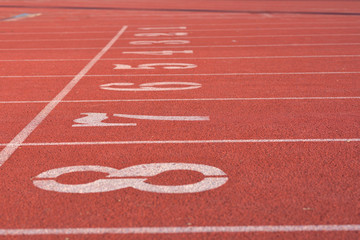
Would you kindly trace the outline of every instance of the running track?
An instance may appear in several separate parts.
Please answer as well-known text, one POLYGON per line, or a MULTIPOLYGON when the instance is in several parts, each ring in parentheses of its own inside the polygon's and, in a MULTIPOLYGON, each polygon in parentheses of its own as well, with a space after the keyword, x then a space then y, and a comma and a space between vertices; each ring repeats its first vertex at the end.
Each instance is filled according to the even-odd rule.
POLYGON ((360 223, 359 201, 360 87, 360 3, 356 1, 245 1, 226 0, 166 1, 65 0, 4 1, 0 1, 0 133, 0 238, 9 239, 359 239, 360 223), (27 18, 10 18, 24 13, 36 14, 27 18))

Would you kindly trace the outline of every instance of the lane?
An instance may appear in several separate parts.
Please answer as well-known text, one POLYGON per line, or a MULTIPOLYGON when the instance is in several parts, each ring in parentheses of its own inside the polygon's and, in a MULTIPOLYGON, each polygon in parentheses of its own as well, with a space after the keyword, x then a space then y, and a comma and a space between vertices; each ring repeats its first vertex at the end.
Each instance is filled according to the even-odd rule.
POLYGON ((357 138, 359 134, 359 126, 358 115, 359 101, 355 99, 345 99, 343 100, 313 101, 309 100, 297 101, 219 101, 209 102, 196 101, 176 102, 111 102, 89 103, 62 103, 29 137, 26 142, 69 142, 114 141, 180 140, 243 139, 265 139, 288 138, 292 139, 323 138, 357 138), (183 120, 174 118, 170 116, 194 116, 192 120, 183 120), (118 124, 113 126, 99 126, 100 122, 118 124), (150 117, 160 116, 157 120, 150 117))
POLYGON ((1 84, 0 93, 0 101, 10 101, 17 100, 15 101, 38 100, 51 100, 66 84, 72 78, 47 78, 46 80, 42 79, 31 78, 21 79, 22 78, 10 80, 10 82, 8 78, 0 78, 0 86, 1 84), (48 86, 51 85, 51 88, 48 86))
MULTIPOLYGON (((50 50, 48 49, 40 51, 38 50, 32 50, 26 51, 20 50, 16 51, 0 50, 1 54, 0 59, 3 60, 15 60, 20 59, 18 60, 27 59, 36 59, 40 58, 45 59, 69 59, 78 58, 91 59, 98 52, 100 48, 92 49, 80 50, 73 48, 75 49, 50 50)), ((3 64, 3 62, 0 63, 3 64)))
MULTIPOLYGON (((326 21, 306 22, 299 21, 275 22, 269 21, 250 23, 237 22, 229 23, 219 23, 218 21, 211 23, 196 24, 192 23, 186 23, 186 29, 191 30, 199 30, 212 29, 215 27, 224 29, 235 28, 233 27, 244 28, 253 28, 259 26, 265 28, 281 27, 282 28, 300 27, 305 28, 320 27, 358 27, 358 21, 354 20, 355 21, 326 21)), ((66 25, 52 26, 37 26, 26 26, 24 22, 15 29, 27 32, 36 31, 36 32, 47 31, 61 31, 61 29, 69 29, 67 28, 76 29, 98 29, 101 27, 102 30, 113 30, 117 28, 117 24, 101 25, 97 24, 91 25, 80 25, 70 26, 66 25)), ((148 28, 154 28, 172 30, 180 29, 184 27, 183 25, 170 25, 158 24, 154 26, 146 25, 145 24, 136 26, 133 25, 129 27, 130 31, 139 30, 151 30, 148 28), (169 27, 174 28, 170 29, 169 27)), ((14 28, 10 26, 2 25, 0 29, 9 29, 14 28)), ((164 16, 164 14, 158 15, 147 15, 145 16, 153 18, 157 16, 164 16)), ((13 26, 17 23, 12 23, 13 26)), ((179 14, 175 15, 179 17, 179 14)), ((210 15, 214 17, 214 14, 210 15)), ((174 16, 173 14, 170 16, 174 16)))
MULTIPOLYGON (((16 33, 10 32, 6 33, 0 33, 0 40, 15 40, 23 38, 25 36, 28 38, 47 38, 51 39, 66 38, 79 38, 84 37, 88 38, 105 37, 110 37, 117 32, 115 31, 105 31, 98 29, 100 30, 86 31, 77 31, 55 32, 44 32, 22 33, 16 33)), ((221 34, 225 36, 232 36, 255 35, 260 36, 265 35, 287 35, 306 34, 310 35, 319 34, 360 34, 360 29, 308 29, 304 30, 292 29, 291 28, 287 30, 259 30, 255 29, 251 31, 252 30, 229 30, 221 31, 221 34)), ((189 32, 189 33, 184 30, 175 31, 164 31, 148 32, 140 31, 137 33, 131 32, 127 32, 123 39, 145 37, 173 37, 177 38, 186 36, 195 37, 214 36, 218 36, 218 31, 207 31, 189 32)))
MULTIPOLYGON (((233 43, 232 45, 218 45, 212 46, 211 44, 205 45, 195 45, 172 47, 168 46, 164 47, 157 47, 146 49, 147 48, 137 49, 136 47, 129 49, 125 47, 115 48, 107 53, 103 60, 109 59, 126 58, 146 58, 165 59, 165 62, 171 62, 165 58, 181 59, 190 57, 191 61, 202 61, 197 59, 203 57, 218 57, 220 61, 216 61, 216 64, 223 64, 221 61, 221 57, 246 57, 250 58, 241 60, 245 64, 248 62, 257 62, 260 64, 267 64, 267 61, 276 61, 276 59, 267 60, 265 59, 249 59, 252 57, 272 56, 276 57, 287 56, 299 56, 300 59, 286 59, 290 65, 298 61, 303 61, 310 62, 315 60, 313 59, 301 59, 300 56, 312 56, 317 57, 324 56, 324 59, 315 59, 321 62, 331 59, 335 61, 339 61, 342 59, 336 59, 335 55, 344 56, 349 55, 349 59, 353 59, 355 63, 359 60, 356 58, 351 58, 351 55, 356 55, 360 54, 360 43, 338 44, 302 44, 266 44, 262 45, 256 44, 245 44, 245 45, 233 43)), ((225 61, 230 61, 230 64, 237 64, 236 60, 228 59, 225 61)), ((214 62, 209 61, 208 65, 212 65, 214 62)), ((133 63, 132 59, 129 63, 133 63)))
MULTIPOLYGON (((358 25, 345 25, 333 26, 335 25, 327 26, 300 26, 294 25, 292 26, 280 26, 272 27, 274 26, 258 27, 249 27, 229 26, 224 28, 223 26, 214 26, 211 28, 196 28, 184 26, 166 27, 139 27, 131 29, 126 33, 130 35, 138 36, 139 33, 143 34, 148 33, 158 33, 156 32, 165 33, 169 32, 172 33, 184 31, 190 34, 202 32, 234 32, 236 33, 241 32, 245 32, 246 34, 254 32, 262 32, 267 33, 267 31, 281 31, 292 32, 294 31, 299 32, 303 32, 316 30, 322 32, 320 31, 335 30, 347 30, 352 31, 359 30, 358 25)), ((71 32, 80 32, 85 30, 78 29, 77 31, 74 27, 71 31, 60 29, 54 29, 49 27, 49 29, 40 28, 35 30, 30 28, 18 28, 14 30, 3 30, 0 34, 3 35, 26 35, 41 34, 45 33, 50 34, 63 34, 71 32)), ((108 29, 105 27, 94 27, 88 32, 95 32, 99 31, 110 32, 116 32, 116 24, 108 29)))
MULTIPOLYGON (((76 75, 77 73, 86 63, 77 61, 75 62, 43 62, 40 64, 37 62, 16 62, 16 65, 12 62, 1 62, 2 67, 0 70, 0 74, 4 76, 6 75, 8 76, 35 75, 46 75, 50 74, 59 75, 76 75)), ((66 55, 66 52, 61 53, 66 55)))
MULTIPOLYGON (((360 34, 355 35, 341 36, 342 35, 328 36, 319 35, 311 36, 314 38, 309 38, 309 36, 287 36, 277 35, 260 37, 256 36, 224 36, 212 38, 203 37, 199 38, 194 38, 182 37, 184 38, 174 40, 170 39, 144 39, 119 41, 116 46, 120 48, 138 49, 143 50, 155 48, 167 48, 171 49, 187 47, 203 47, 207 46, 222 47, 243 47, 252 46, 256 47, 267 46, 308 46, 336 46, 359 45, 358 41, 360 34)), ((1 50, 0 51, 5 53, 20 51, 44 51, 79 50, 83 49, 87 50, 98 49, 100 45, 104 43, 105 38, 71 38, 69 39, 42 39, 28 40, 24 39, 16 40, 8 40, 0 41, 1 50)))
MULTIPOLYGON (((297 72, 356 72, 360 70, 358 63, 360 58, 350 57, 348 58, 334 58, 330 63, 327 58, 311 59, 237 59, 202 60, 191 59, 186 61, 168 60, 104 60, 98 63, 89 73, 89 75, 106 74, 122 74, 126 75, 145 74, 198 74, 205 73, 210 74, 221 73, 248 73, 275 72, 282 72, 286 73, 297 72)), ((253 50, 257 52, 258 48, 253 50)), ((106 57, 110 56, 108 53, 106 57)))
MULTIPOLYGON (((258 225, 345 224, 357 224, 357 218, 353 210, 357 205, 356 197, 360 193, 353 183, 356 182, 358 168, 356 164, 359 148, 359 143, 297 143, 289 144, 238 144, 170 145, 150 146, 135 145, 124 148, 114 148, 110 146, 88 147, 50 147, 38 148, 24 147, 15 153, 12 161, 5 164, 3 170, 7 174, 0 177, 2 181, 7 181, 7 176, 18 176, 16 180, 8 182, 6 186, 9 197, 6 205, 0 205, 1 211, 8 220, 4 223, 3 228, 57 228, 82 227, 128 227, 217 226, 258 225), (38 189, 33 183, 34 177, 45 171, 61 167, 79 165, 90 165, 107 166, 119 169, 135 165, 154 162, 159 163, 175 162, 203 164, 219 168, 225 172, 229 179, 225 185, 209 191, 189 194, 163 194, 141 191, 129 188, 103 193, 81 194, 59 193, 38 189), (10 201, 10 199, 24 199, 21 201, 10 201), (30 156, 37 157, 35 163, 30 156), (199 208, 207 211, 198 211, 199 208)), ((148 183, 155 184, 178 185, 200 181, 202 177, 193 172, 179 172, 175 171, 149 178, 148 183)), ((88 172, 81 174, 68 174, 55 179, 62 183, 74 184, 88 182, 105 177, 93 172, 88 172)))
POLYGON ((1 132, 0 137, 0 141, 3 143, 7 143, 11 141, 17 134, 22 129, 28 124, 45 105, 43 104, 35 104, 37 105, 31 104, 13 105, 1 104, 0 111, 1 118, 0 131, 1 132))
POLYGON ((149 76, 145 78, 131 77, 85 77, 64 100, 99 100, 104 99, 108 100, 115 99, 188 99, 211 98, 251 98, 274 97, 329 97, 352 96, 360 96, 359 88, 353 88, 359 75, 307 75, 301 76, 297 75, 293 76, 221 76, 198 76, 194 77, 182 76, 171 77, 167 76, 162 77, 154 76, 149 76), (176 84, 172 85, 171 82, 190 83, 201 84, 201 87, 191 89, 164 91, 116 91, 121 89, 125 90, 138 89, 142 87, 147 87, 141 84, 161 83, 168 82, 168 85, 153 85, 153 87, 162 88, 181 88, 192 87, 187 85, 176 84), (132 83, 135 84, 131 86, 110 85, 113 83, 132 83))

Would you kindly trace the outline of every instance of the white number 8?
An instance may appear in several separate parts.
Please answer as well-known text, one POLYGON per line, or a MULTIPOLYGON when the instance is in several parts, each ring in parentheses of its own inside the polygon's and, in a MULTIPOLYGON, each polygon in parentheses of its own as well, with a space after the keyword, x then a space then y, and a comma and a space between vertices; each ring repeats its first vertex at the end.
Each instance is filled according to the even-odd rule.
POLYGON ((75 166, 53 169, 39 174, 33 182, 34 185, 39 188, 45 190, 66 193, 96 193, 113 191, 131 187, 135 189, 148 192, 177 194, 184 193, 196 193, 211 190, 219 187, 226 183, 228 178, 222 170, 208 165, 185 163, 152 163, 148 164, 137 165, 121 169, 117 169, 109 167, 97 166, 75 166), (146 182, 149 177, 155 176, 161 173, 174 170, 185 170, 196 171, 203 174, 205 177, 199 182, 191 184, 171 186, 167 185, 154 185, 146 182), (106 173, 108 174, 104 179, 100 179, 86 184, 61 184, 54 179, 64 174, 76 172, 84 172, 89 171, 106 173))

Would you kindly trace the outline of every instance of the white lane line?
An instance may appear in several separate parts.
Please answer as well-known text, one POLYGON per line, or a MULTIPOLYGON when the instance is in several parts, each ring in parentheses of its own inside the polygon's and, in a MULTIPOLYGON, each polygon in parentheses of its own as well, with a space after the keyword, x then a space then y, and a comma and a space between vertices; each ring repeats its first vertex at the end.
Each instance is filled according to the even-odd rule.
MULTIPOLYGON (((132 25, 132 27, 168 27, 191 26, 239 26, 266 25, 282 25, 303 24, 307 24, 312 26, 321 24, 331 25, 338 24, 346 24, 347 27, 349 23, 350 24, 355 24, 356 27, 359 22, 360 21, 341 21, 337 22, 331 21, 316 21, 316 23, 312 22, 294 22, 285 21, 281 22, 262 22, 238 23, 240 22, 232 23, 207 23, 209 24, 203 23, 188 23, 180 24, 176 26, 162 25, 152 24, 154 25, 132 25)), ((72 28, 70 29, 79 28, 104 28, 111 27, 116 28, 119 26, 117 25, 95 25, 97 24, 92 25, 84 26, 86 25, 78 26, 79 25, 73 26, 65 25, 59 26, 34 26, 33 24, 26 27, 29 29, 34 29, 47 28, 51 29, 58 28, 72 28)), ((13 27, 7 27, 3 26, 5 27, 0 27, 0 29, 13 29, 13 27)))
MULTIPOLYGON (((331 33, 332 34, 293 34, 273 35, 247 35, 227 36, 222 36, 216 35, 210 36, 172 36, 173 39, 185 38, 186 37, 186 39, 199 39, 220 38, 264 38, 271 37, 269 38, 280 37, 306 37, 327 36, 359 36, 360 34, 360 33, 339 34, 335 34, 331 33)), ((121 38, 124 40, 143 40, 141 41, 148 40, 155 40, 157 39, 162 40, 168 38, 166 37, 160 37, 156 38, 152 37, 145 38, 145 37, 140 38, 138 37, 133 37, 129 38, 121 38)))
POLYGON ((19 144, 23 143, 26 139, 37 127, 50 113, 59 103, 86 74, 95 64, 112 46, 117 40, 125 31, 128 26, 124 26, 96 56, 76 75, 54 99, 44 107, 44 109, 23 129, 14 138, 0 153, 0 166, 2 166, 10 157, 18 147, 19 144))
MULTIPOLYGON (((237 48, 260 47, 288 47, 311 46, 347 46, 360 45, 360 43, 308 43, 304 44, 261 44, 239 45, 203 45, 193 46, 189 45, 183 46, 160 46, 142 47, 143 48, 166 48, 164 49, 171 48, 237 48)), ((81 47, 75 48, 69 47, 71 48, 10 48, 0 49, 0 51, 40 51, 59 50, 63 51, 64 50, 89 50, 100 49, 100 47, 81 47)), ((115 47, 111 48, 114 49, 141 48, 141 47, 115 47)))
MULTIPOLYGON (((222 38, 265 38, 270 37, 268 38, 279 37, 315 37, 320 36, 318 37, 329 36, 359 36, 360 34, 360 33, 351 33, 349 34, 299 34, 293 35, 295 34, 288 35, 290 34, 282 35, 253 35, 219 36, 186 36, 186 39, 192 38, 195 39, 222 38)), ((62 38, 46 39, 41 39, 38 38, 34 39, 0 39, 0 42, 28 42, 51 41, 59 42, 66 41, 88 41, 109 40, 106 38, 85 38, 81 39, 77 38, 68 38, 60 39, 62 38)), ((136 38, 130 37, 132 38, 121 38, 124 40, 153 40, 160 39, 162 40, 168 38, 166 37, 160 37, 156 38, 152 37, 144 38, 145 37, 140 38, 136 38)), ((185 37, 177 36, 172 36, 172 38, 183 38, 185 37)))
MULTIPOLYGON (((221 28, 217 29, 213 28, 209 29, 189 29, 183 30, 181 31, 191 32, 195 32, 210 31, 208 32, 215 31, 246 31, 251 30, 249 31, 258 30, 262 30, 260 31, 267 30, 290 30, 309 29, 360 29, 360 27, 358 26, 342 26, 322 27, 316 27, 311 26, 307 27, 284 27, 256 28, 221 28)), ((130 32, 147 32, 144 30, 130 30, 132 31, 127 31, 130 32)), ((165 30, 171 32, 175 31, 179 31, 181 30, 170 29, 169 30, 165 30)))
POLYGON ((136 47, 131 46, 129 47, 115 47, 115 49, 121 49, 125 48, 126 49, 133 48, 137 49, 144 48, 148 49, 149 48, 201 48, 241 48, 262 47, 297 47, 306 46, 304 47, 311 46, 356 46, 360 45, 360 43, 290 43, 286 44, 251 44, 231 45, 193 45, 164 47, 158 46, 152 46, 146 47, 142 46, 136 47))
MULTIPOLYGON (((9 60, 5 59, 0 59, 0 62, 21 62, 19 61, 26 62, 48 62, 65 61, 88 61, 92 59, 16 59, 18 60, 14 59, 9 60)), ((107 59, 110 60, 114 60, 112 59, 107 59)), ((104 57, 103 59, 105 59, 104 57)))
POLYGON ((112 31, 75 31, 57 32, 4 32, 0 33, 0 35, 38 35, 45 34, 43 35, 58 34, 83 34, 100 33, 102 34, 107 33, 115 33, 118 31, 114 30, 112 31))
MULTIPOLYGON (((168 30, 164 30, 172 32, 175 31, 197 32, 203 32, 203 31, 207 32, 218 31, 216 32, 223 31, 236 31, 234 32, 240 31, 267 30, 289 30, 310 29, 360 29, 360 27, 358 26, 344 26, 336 27, 338 26, 326 27, 315 27, 309 26, 311 27, 288 27, 266 28, 220 28, 216 29, 212 28, 206 29, 196 29, 176 30, 172 29, 168 30)), ((114 30, 112 31, 67 31, 63 32, 59 31, 51 32, 6 32, 0 33, 0 35, 14 35, 41 34, 62 34, 83 33, 115 33, 116 31, 114 30)), ((138 32, 136 33, 143 32, 148 32, 145 30, 132 30, 126 32, 138 32)), ((165 31, 163 30, 156 30, 159 31, 165 31)))
POLYGON ((0 235, 4 236, 17 235, 54 235, 63 234, 67 235, 76 234, 82 235, 105 234, 168 234, 191 233, 245 233, 268 232, 335 232, 340 231, 344 232, 351 231, 360 231, 360 225, 354 224, 350 224, 346 225, 273 225, 251 226, 203 226, 181 227, 145 227, 115 228, 55 228, 11 229, 0 229, 0 235))
MULTIPOLYGON (((109 74, 99 75, 101 74, 93 75, 86 75, 86 77, 123 77, 146 76, 250 76, 273 75, 317 75, 340 74, 360 74, 360 71, 355 71, 353 72, 286 72, 288 73, 281 72, 251 73, 208 73, 186 74, 109 74)), ((51 78, 58 77, 56 78, 65 77, 72 77, 75 75, 32 75, 30 76, 0 76, 0 78, 51 78)))
MULTIPOLYGON (((155 60, 164 59, 168 60, 183 59, 181 60, 188 59, 196 59, 194 60, 203 59, 257 59, 275 59, 298 58, 337 58, 356 57, 360 57, 360 55, 308 55, 304 56, 254 56, 232 57, 186 57, 170 58, 166 57, 156 58, 103 58, 99 61, 122 60, 155 60)), ((16 59, 6 60, 1 60, 0 58, 0 62, 45 62, 68 61, 88 61, 92 59, 22 59, 14 60, 16 59)))
MULTIPOLYGON (((197 60, 206 59, 210 60, 213 59, 277 59, 298 58, 337 58, 356 57, 360 57, 360 55, 308 55, 306 56, 252 56, 232 57, 185 57, 169 58, 165 57, 157 58, 110 58, 104 58, 101 60, 153 60, 165 59, 169 60, 182 59, 182 60, 187 59, 193 59, 197 60)), ((17 61, 19 60, 15 60, 13 61, 17 61)))
MULTIPOLYGON (((313 25, 331 25, 334 27, 344 27, 342 26, 333 26, 336 24, 346 24, 347 27, 350 24, 354 24, 354 27, 358 27, 359 21, 344 21, 340 22, 328 21, 317 21, 316 23, 312 22, 277 22, 249 23, 225 23, 203 24, 188 24, 190 23, 179 24, 178 26, 158 25, 132 25, 132 28, 137 27, 170 27, 193 26, 242 26, 265 25, 291 25, 295 24, 310 25, 313 27, 322 27, 313 25)), ((37 26, 31 25, 27 26, 27 29, 45 29, 68 28, 72 29, 77 28, 102 28, 100 29, 109 28, 113 28, 117 29, 119 25, 99 25, 93 24, 95 25, 67 26, 69 25, 63 26, 37 26)), ((1 26, 0 29, 14 29, 11 27, 1 26)))
POLYGON ((120 145, 143 144, 191 144, 214 143, 289 143, 320 142, 359 142, 360 138, 349 138, 347 139, 236 139, 228 140, 230 139, 220 140, 163 140, 141 141, 104 141, 82 142, 44 142, 24 143, 20 143, 0 144, 0 146, 10 146, 14 147, 25 146, 62 146, 85 145, 120 145))
MULTIPOLYGON (((105 100, 107 99, 101 100, 102 99, 96 100, 62 100, 61 103, 89 103, 112 102, 160 102, 183 101, 262 101, 285 100, 353 100, 360 99, 360 97, 352 96, 348 97, 280 97, 258 98, 198 98, 176 99, 117 99, 105 100)), ((47 103, 51 101, 38 101, 0 101, 0 104, 19 104, 40 103, 47 103)))
POLYGON ((96 41, 100 40, 104 41, 109 39, 107 38, 81 38, 83 39, 73 38, 74 39, 70 38, 62 39, 57 38, 55 39, 9 39, 1 39, 0 42, 29 42, 50 41, 62 42, 65 41, 96 41))
POLYGON ((102 48, 100 47, 71 47, 65 48, 67 47, 63 47, 59 48, 1 48, 0 51, 37 51, 44 50, 42 51, 55 50, 89 50, 97 50, 102 48))

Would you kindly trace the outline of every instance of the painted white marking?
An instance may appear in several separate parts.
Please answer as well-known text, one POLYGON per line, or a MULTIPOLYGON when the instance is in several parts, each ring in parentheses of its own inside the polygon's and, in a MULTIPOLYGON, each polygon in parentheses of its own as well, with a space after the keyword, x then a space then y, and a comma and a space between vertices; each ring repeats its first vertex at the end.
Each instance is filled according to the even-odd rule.
MULTIPOLYGON (((266 44, 244 45, 202 45, 188 46, 186 47, 197 48, 237 48, 258 47, 288 47, 309 46, 355 46, 360 45, 360 43, 311 43, 307 44, 266 44)), ((57 50, 92 50, 101 49, 99 48, 91 48, 86 47, 82 48, 10 48, 0 49, 0 51, 35 51, 33 50, 39 51, 43 50, 45 51, 52 50, 56 51, 57 50)), ((112 49, 134 48, 141 48, 139 47, 113 47, 112 49)), ((149 47, 142 47, 145 48, 164 48, 160 46, 151 46, 149 47)), ((182 46, 172 46, 172 48, 185 48, 182 46)))
POLYGON ((186 32, 172 32, 168 33, 140 33, 134 34, 134 36, 139 37, 152 37, 169 36, 186 36, 189 34, 186 32))
MULTIPOLYGON (((205 144, 203 143, 210 144, 221 143, 225 144, 230 143, 294 143, 315 142, 313 143, 320 142, 348 142, 346 143, 355 142, 360 142, 360 138, 350 138, 346 139, 249 139, 217 140, 168 140, 146 141, 113 141, 75 142, 43 142, 33 143, 11 144, 13 146, 65 146, 88 145, 121 145, 144 144, 205 144)), ((0 144, 0 146, 5 146, 9 144, 0 144)))
POLYGON ((202 85, 198 83, 186 82, 156 82, 152 83, 146 83, 140 84, 138 88, 125 88, 122 86, 132 86, 135 84, 133 83, 112 83, 104 84, 100 85, 100 88, 104 90, 119 91, 169 91, 184 90, 188 90, 200 88, 202 85), (161 86, 168 86, 171 85, 171 87, 158 87, 161 86), (183 87, 176 87, 174 86, 179 85, 183 87))
POLYGON ((247 226, 209 226, 175 227, 143 227, 121 228, 55 228, 21 229, 0 229, 0 235, 54 235, 64 234, 69 235, 88 235, 111 234, 168 234, 191 233, 236 233, 279 232, 335 232, 339 231, 343 232, 352 231, 360 231, 360 225, 352 224, 346 225, 269 225, 247 226))
MULTIPOLYGON (((170 57, 160 58, 162 59, 172 60, 176 59, 180 59, 184 60, 189 59, 244 59, 275 59, 280 58, 278 59, 295 58, 339 58, 356 57, 360 57, 360 55, 305 55, 303 56, 251 56, 229 57, 175 57, 170 57)), ((23 62, 21 61, 28 62, 42 62, 42 61, 46 62, 67 61, 71 62, 72 61, 88 61, 92 59, 23 59, 1 60, 0 58, 0 62, 23 62)), ((159 58, 153 58, 149 57, 151 58, 103 58, 98 61, 120 60, 158 60, 159 58)))
MULTIPOLYGON (((64 31, 50 32, 4 32, 0 33, 0 35, 41 35, 60 34, 58 35, 67 34, 89 34, 93 33, 97 34, 97 33, 101 34, 108 33, 116 33, 116 30, 112 30, 114 31, 68 31, 62 32, 64 31)), ((44 21, 43 19, 42 21, 44 21)))
POLYGON ((124 32, 127 28, 127 26, 124 26, 98 54, 69 82, 61 92, 50 102, 41 111, 25 128, 20 131, 10 143, 6 145, 6 146, 0 153, 0 166, 2 166, 10 157, 18 147, 19 144, 23 143, 28 136, 33 132, 58 104, 72 89, 82 78, 95 64, 111 47, 124 32))
POLYGON ((32 51, 49 50, 97 50, 102 48, 100 47, 88 47, 80 48, 82 47, 76 48, 68 47, 70 48, 6 48, 0 49, 0 51, 32 51))
MULTIPOLYGON (((269 38, 278 37, 305 37, 310 36, 315 37, 320 36, 318 37, 329 36, 359 36, 360 34, 360 33, 350 33, 348 34, 312 34, 282 35, 252 35, 220 36, 188 36, 186 37, 187 39, 192 38, 202 39, 215 38, 249 38, 256 38, 271 37, 269 38)), ((84 38, 80 39, 76 38, 70 38, 58 39, 60 38, 52 39, 45 39, 37 38, 35 39, 4 39, 0 40, 0 42, 28 42, 49 41, 53 42, 74 41, 88 41, 109 40, 106 38, 84 38)), ((151 42, 172 41, 170 40, 138 40, 132 42, 147 42, 147 41, 151 42)), ((130 40, 139 39, 137 38, 123 38, 122 39, 126 40, 130 40)), ((189 41, 187 40, 171 40, 174 41, 189 41)), ((166 44, 171 44, 169 43, 163 43, 166 44)))
MULTIPOLYGON (((115 77, 119 76, 123 77, 144 76, 255 76, 260 75, 258 76, 265 75, 316 75, 339 74, 360 74, 360 72, 358 71, 354 71, 352 72, 286 72, 281 72, 251 73, 208 73, 186 74, 125 74, 119 75, 119 74, 91 75, 86 75, 86 77, 115 77)), ((56 78, 65 77, 72 77, 75 75, 32 75, 30 76, 0 76, 0 78, 51 78, 58 77, 56 78)))
MULTIPOLYGON (((218 28, 198 29, 188 29, 185 31, 190 32, 215 32, 232 31, 236 32, 241 31, 252 31, 257 30, 261 31, 268 30, 291 30, 310 29, 308 30, 315 29, 352 29, 356 30, 360 28, 359 26, 342 26, 322 27, 314 27, 310 26, 298 27, 290 26, 292 27, 281 27, 255 28, 218 28)), ((139 32, 135 30, 131 30, 133 31, 127 31, 130 32, 139 32)))
MULTIPOLYGON (((188 36, 185 38, 190 39, 200 39, 219 38, 269 38, 280 37, 278 38, 285 37, 313 37, 322 36, 320 37, 327 36, 359 36, 360 34, 360 33, 348 33, 344 34, 340 33, 338 34, 334 33, 331 33, 327 34, 292 34, 264 35, 265 34, 257 35, 241 35, 243 34, 228 36, 222 36, 218 35, 208 36, 188 36)), ((130 38, 123 38, 123 40, 130 40, 139 39, 137 38, 132 37, 130 38)), ((176 37, 178 36, 174 36, 172 37, 176 37)))
POLYGON ((170 121, 208 121, 210 120, 209 116, 157 116, 143 115, 139 115, 121 114, 114 114, 114 116, 118 117, 135 119, 150 120, 170 121))
POLYGON ((198 66, 194 64, 182 63, 150 63, 148 64, 141 64, 136 67, 132 67, 131 65, 119 64, 113 64, 116 66, 113 68, 117 70, 122 69, 143 69, 141 70, 147 69, 145 70, 152 69, 157 69, 154 67, 159 66, 163 66, 163 69, 184 69, 195 68, 198 66))
MULTIPOLYGON (((269 30, 289 30, 312 29, 352 29, 356 30, 360 28, 359 26, 330 26, 332 27, 324 26, 304 26, 298 27, 292 26, 290 27, 278 27, 258 28, 260 27, 252 28, 218 28, 198 29, 188 29, 185 31, 190 32, 210 32, 215 31, 219 32, 224 31, 245 31, 262 30, 260 31, 269 30)), ((132 31, 127 31, 130 32, 139 32, 136 30, 130 30, 132 31)))
POLYGON ((136 126, 136 123, 107 123, 101 122, 109 118, 107 117, 106 113, 81 113, 81 115, 86 115, 85 117, 79 118, 74 120, 75 123, 77 123, 77 124, 73 124, 72 127, 100 127, 119 126, 136 126))
POLYGON ((44 41, 49 42, 47 41, 55 42, 72 41, 91 41, 108 40, 108 38, 85 38, 77 39, 79 38, 74 38, 58 39, 60 38, 48 39, 37 38, 35 39, 1 39, 0 42, 35 42, 44 41))
POLYGON ((163 50, 161 51, 140 51, 124 52, 121 53, 125 54, 131 54, 148 55, 158 55, 167 56, 176 54, 180 53, 187 54, 193 54, 193 50, 185 50, 177 51, 167 50, 163 50))
POLYGON ((131 187, 132 188, 142 191, 157 193, 177 194, 190 193, 195 193, 207 191, 215 189, 226 183, 228 179, 223 171, 217 168, 208 165, 187 163, 151 163, 132 166, 118 170, 113 168, 98 166, 73 166, 60 168, 49 170, 40 174, 34 178, 33 183, 36 187, 44 190, 65 193, 79 193, 83 194, 88 193, 97 193, 113 191, 131 187), (169 186, 146 183, 148 178, 171 170, 182 170, 195 171, 202 174, 206 177, 198 182, 192 184, 169 186), (100 179, 89 183, 81 184, 63 184, 59 183, 54 179, 64 174, 78 172, 85 172, 87 171, 108 173, 105 179, 100 179))
MULTIPOLYGON (((360 97, 275 97, 271 98, 272 97, 268 98, 205 98, 183 99, 122 99, 100 100, 102 99, 96 100, 63 100, 62 103, 82 103, 103 102, 154 102, 189 101, 263 101, 286 100, 355 100, 360 99, 360 97)), ((0 101, 0 104, 16 104, 43 103, 47 103, 50 101, 0 101)))
POLYGON ((172 29, 170 30, 184 30, 188 28, 184 26, 180 26, 178 27, 142 27, 137 29, 140 30, 160 30, 164 29, 168 30, 172 29))
MULTIPOLYGON (((191 59, 210 59, 208 60, 217 59, 273 59, 302 58, 343 58, 360 57, 360 55, 306 55, 302 56, 249 56, 229 57, 164 57, 160 59, 164 59, 171 60, 180 59, 184 60, 191 59)), ((154 58, 148 57, 150 58, 104 58, 101 60, 158 60, 159 58, 152 57, 154 58)), ((73 59, 71 60, 75 60, 77 59, 73 59)))
POLYGON ((134 45, 148 45, 159 44, 172 45, 183 44, 187 44, 191 42, 188 40, 161 40, 159 41, 133 41, 129 42, 129 44, 134 45))
MULTIPOLYGON (((231 45, 188 45, 185 47, 190 48, 233 48, 260 47, 289 47, 308 46, 349 46, 356 45, 354 46, 360 45, 360 43, 299 43, 301 44, 295 43, 291 43, 287 44, 251 44, 231 45)), ((149 46, 145 47, 114 47, 115 49, 130 48, 137 48, 135 49, 143 48, 147 48, 145 49, 152 48, 164 48, 161 46, 149 46)), ((171 48, 184 48, 184 46, 171 46, 171 48)))
MULTIPOLYGON (((298 22, 290 21, 292 22, 286 21, 281 22, 256 22, 238 23, 240 22, 232 23, 187 23, 186 26, 233 26, 233 25, 237 26, 241 26, 264 25, 290 25, 295 24, 310 25, 312 26, 325 24, 326 26, 330 25, 334 26, 336 24, 345 24, 346 27, 353 23, 356 28, 360 21, 316 21, 306 22, 302 21, 298 22)), ((79 25, 72 26, 68 25, 52 26, 42 26, 32 25, 27 26, 28 29, 42 29, 69 28, 73 29, 76 28, 113 28, 117 29, 118 25, 114 24, 114 25, 85 25, 77 26, 79 25)), ((134 25, 132 26, 145 27, 152 27, 155 25, 134 25)), ((13 29, 13 27, 2 26, 0 29, 13 29)), ((157 25, 158 27, 162 27, 161 25, 157 25)), ((175 27, 180 27, 178 26, 172 26, 175 27)), ((169 25, 164 25, 167 26, 169 25)), ((338 26, 341 27, 343 26, 338 26)))
MULTIPOLYGON (((109 118, 106 113, 80 113, 87 116, 73 120, 76 124, 71 125, 73 127, 98 127, 121 126, 136 126, 136 123, 107 123, 101 122, 109 118)), ((170 121, 208 121, 210 120, 208 116, 159 116, 141 115, 119 114, 113 114, 114 117, 126 118, 146 120, 170 121)))

